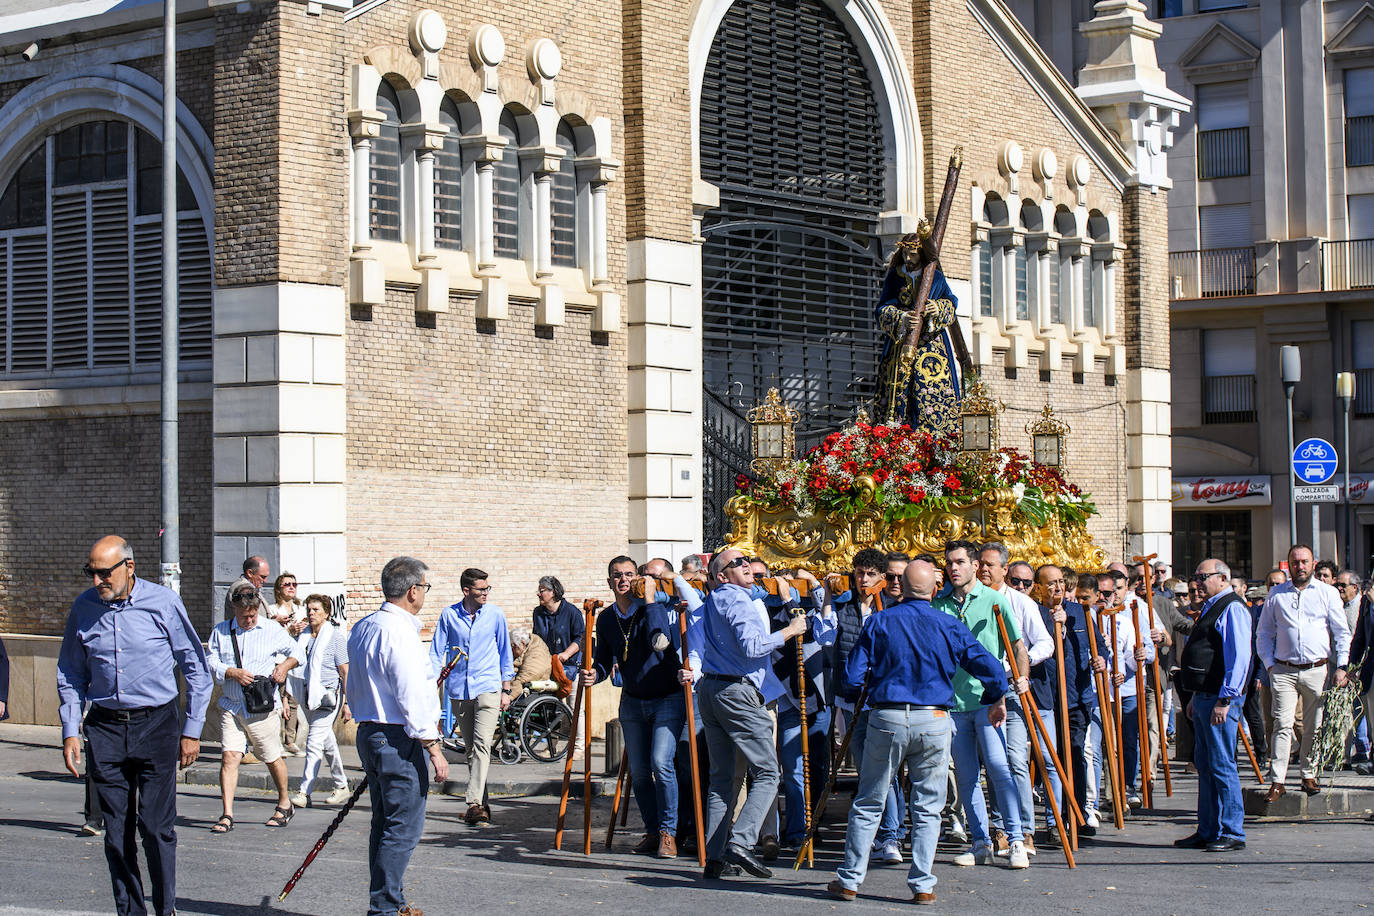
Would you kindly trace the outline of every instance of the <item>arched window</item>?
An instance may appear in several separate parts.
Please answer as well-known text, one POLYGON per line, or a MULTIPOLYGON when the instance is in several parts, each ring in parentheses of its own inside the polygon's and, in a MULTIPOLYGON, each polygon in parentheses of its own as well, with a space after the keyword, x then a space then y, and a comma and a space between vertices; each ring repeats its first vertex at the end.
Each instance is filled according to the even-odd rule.
POLYGON ((377 109, 385 118, 372 145, 369 200, 370 232, 373 238, 391 241, 401 241, 400 146, 399 132, 400 120, 400 106, 396 92, 389 83, 383 82, 379 88, 376 101, 377 109))
POLYGON ((995 298, 1005 297, 1003 286, 1005 232, 1007 226, 1008 212, 1006 204, 994 195, 989 195, 985 200, 981 221, 993 227, 989 239, 978 243, 977 252, 979 268, 979 315, 990 317, 997 313, 995 298))
POLYGON ((556 140, 562 152, 560 170, 552 175, 551 201, 552 209, 552 264, 559 266, 579 267, 578 243, 579 213, 579 199, 575 160, 578 152, 575 135, 571 125, 564 121, 559 124, 556 140))
POLYGON ((464 246, 463 221, 463 186, 465 166, 462 149, 462 140, 465 124, 457 103, 447 96, 439 108, 439 123, 448 129, 440 149, 435 152, 434 176, 435 224, 435 241, 438 248, 461 250, 464 246))
MULTIPOLYGON (((0 354, 0 374, 11 377, 152 367, 160 363, 162 243, 161 206, 161 144, 151 135, 123 120, 83 121, 44 138, 9 179, 0 200, 0 314, 4 320, 7 345, 0 354)), ((210 351, 211 264, 207 230, 184 175, 178 174, 178 279, 181 362, 209 361, 210 351)))
MULTIPOLYGON (((1082 290, 1082 280, 1075 284, 1073 274, 1073 258, 1071 246, 1062 246, 1058 261, 1052 268, 1053 280, 1053 292, 1051 308, 1052 322, 1069 325, 1073 324, 1073 298, 1075 288, 1082 290)), ((1074 215, 1065 207, 1056 208, 1054 219, 1054 231, 1061 239, 1074 239, 1079 235, 1074 215)))
MULTIPOLYGON (((1107 330, 1104 325, 1105 297, 1102 287, 1107 278, 1106 262, 1095 256, 1090 256, 1084 265, 1084 321, 1086 327, 1096 327, 1102 330, 1105 334, 1107 330)), ((1106 217, 1098 211, 1090 211, 1087 228, 1088 235, 1095 242, 1105 242, 1110 240, 1110 225, 1106 217)))
POLYGON ((521 246, 522 230, 525 218, 521 204, 521 186, 522 176, 519 152, 521 141, 515 115, 508 108, 502 115, 499 124, 499 135, 507 141, 500 159, 495 163, 493 178, 493 199, 495 224, 494 249, 497 256, 517 259, 522 256, 521 246))

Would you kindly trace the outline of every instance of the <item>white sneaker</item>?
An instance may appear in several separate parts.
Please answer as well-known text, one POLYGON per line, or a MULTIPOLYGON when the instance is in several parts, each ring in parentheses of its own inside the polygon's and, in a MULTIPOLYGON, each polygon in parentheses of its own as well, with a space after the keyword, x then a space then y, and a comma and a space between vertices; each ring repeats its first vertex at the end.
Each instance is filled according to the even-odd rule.
POLYGON ((991 864, 994 860, 994 854, 991 846, 980 844, 975 846, 970 850, 956 856, 953 861, 955 865, 963 867, 991 864))
POLYGON ((1010 869, 1024 869, 1029 867, 1029 858, 1023 842, 1021 841, 1013 841, 1010 846, 1009 865, 1010 869))
POLYGON ((1097 829, 1100 825, 1098 811, 1094 808, 1089 808, 1086 812, 1086 825, 1097 829))
POLYGON ((898 843, 893 842, 885 844, 880 848, 876 857, 879 864, 888 865, 895 865, 903 863, 903 855, 898 843))
POLYGON ((310 806, 310 798, 305 794, 301 792, 297 792, 291 796, 290 800, 292 805, 299 808, 306 808, 310 806))
POLYGON ((351 795, 351 791, 346 787, 335 789, 326 799, 326 804, 339 805, 347 802, 351 795))
POLYGON ((965 829, 960 821, 957 817, 952 817, 948 831, 948 835, 951 841, 957 843, 967 843, 969 838, 965 829))

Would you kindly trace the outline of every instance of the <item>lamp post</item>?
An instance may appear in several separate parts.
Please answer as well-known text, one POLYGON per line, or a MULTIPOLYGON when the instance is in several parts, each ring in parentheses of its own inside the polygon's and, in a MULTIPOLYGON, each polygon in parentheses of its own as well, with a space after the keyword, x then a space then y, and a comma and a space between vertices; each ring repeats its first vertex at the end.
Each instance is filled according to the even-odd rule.
POLYGON ((1297 543, 1297 521, 1296 496, 1292 466, 1292 456, 1294 449, 1294 417, 1293 404, 1294 390, 1301 377, 1300 351, 1296 345, 1285 345, 1280 348, 1280 368, 1287 404, 1287 431, 1288 449, 1285 463, 1289 469, 1288 479, 1289 503, 1290 545, 1297 543))
POLYGON ((1343 511, 1344 568, 1351 569, 1351 549, 1350 544, 1351 532, 1350 483, 1350 420, 1356 386, 1354 372, 1343 372, 1336 375, 1336 390, 1343 407, 1343 423, 1344 433, 1342 462, 1344 470, 1343 511))

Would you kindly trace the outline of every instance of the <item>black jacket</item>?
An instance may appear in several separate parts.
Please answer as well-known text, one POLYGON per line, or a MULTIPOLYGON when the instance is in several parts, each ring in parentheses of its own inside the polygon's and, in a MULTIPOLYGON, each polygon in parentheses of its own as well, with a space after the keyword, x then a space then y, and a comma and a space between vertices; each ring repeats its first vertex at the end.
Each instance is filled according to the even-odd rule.
POLYGON ((1352 666, 1360 662, 1363 655, 1363 661, 1356 675, 1360 681, 1363 690, 1368 691, 1374 678, 1374 623, 1374 604, 1367 595, 1362 595, 1359 612, 1350 649, 1349 658, 1352 666))

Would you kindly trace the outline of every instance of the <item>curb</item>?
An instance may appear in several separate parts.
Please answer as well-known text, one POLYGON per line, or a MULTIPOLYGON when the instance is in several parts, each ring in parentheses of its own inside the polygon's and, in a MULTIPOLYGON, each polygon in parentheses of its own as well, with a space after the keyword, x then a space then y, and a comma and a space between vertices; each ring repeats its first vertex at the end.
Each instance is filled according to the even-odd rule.
MULTIPOLYGON (((544 779, 515 778, 502 779, 493 767, 489 772, 487 790, 490 795, 513 797, 519 796, 560 795, 562 788, 562 769, 551 767, 551 777, 544 779)), ((193 766, 179 774, 179 782, 186 785, 218 788, 220 784, 218 767, 193 766)), ((255 767, 251 769, 240 768, 238 789, 274 792, 275 788, 269 773, 255 767)), ((428 794, 464 797, 466 793, 466 782, 450 779, 441 785, 431 782, 428 794)), ((614 792, 615 779, 593 776, 591 788, 593 797, 608 796, 614 792)), ((579 773, 575 773, 570 785, 570 797, 581 798, 584 782, 579 773)), ((289 789, 294 792, 299 788, 300 778, 292 775, 289 780, 289 789)), ((353 775, 349 780, 349 788, 355 788, 362 778, 353 775)))
POLYGON ((1266 803, 1264 797, 1269 789, 1265 787, 1249 787, 1243 790, 1244 811, 1247 816, 1293 818, 1303 818, 1360 814, 1374 808, 1374 789, 1337 787, 1329 789, 1323 787, 1321 794, 1310 797, 1299 788, 1289 790, 1273 803, 1266 803))

